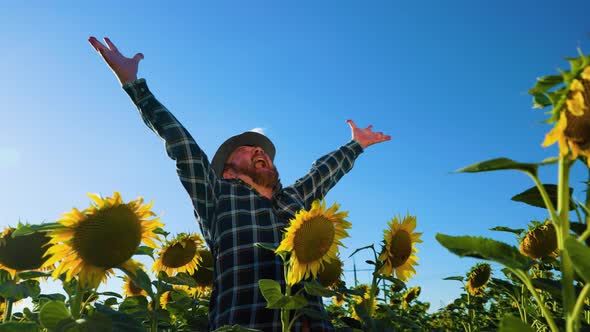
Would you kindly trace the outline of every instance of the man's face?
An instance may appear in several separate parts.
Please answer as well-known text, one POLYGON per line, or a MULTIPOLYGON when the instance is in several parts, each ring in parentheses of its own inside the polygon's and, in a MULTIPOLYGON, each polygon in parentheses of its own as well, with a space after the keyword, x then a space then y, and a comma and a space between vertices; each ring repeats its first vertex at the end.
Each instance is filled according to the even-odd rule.
POLYGON ((255 146, 241 146, 234 150, 226 162, 226 169, 230 169, 239 177, 240 174, 245 175, 251 178, 253 182, 264 187, 273 188, 278 180, 278 173, 270 157, 266 154, 262 148, 255 146))

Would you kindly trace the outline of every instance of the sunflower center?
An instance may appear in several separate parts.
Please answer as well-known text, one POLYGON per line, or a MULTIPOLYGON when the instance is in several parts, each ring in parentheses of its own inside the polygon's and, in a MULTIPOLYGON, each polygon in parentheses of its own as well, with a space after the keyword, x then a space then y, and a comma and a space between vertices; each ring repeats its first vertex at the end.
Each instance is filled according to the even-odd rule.
POLYGON ((9 268, 18 271, 22 271, 38 269, 45 262, 47 258, 42 258, 48 248, 44 246, 49 242, 50 238, 39 232, 28 235, 20 236, 13 238, 9 235, 5 237, 5 244, 0 246, 0 263, 9 268))
POLYGON ((469 284, 470 282, 471 287, 478 288, 484 286, 488 281, 490 277, 491 270, 489 266, 484 265, 473 271, 469 279, 469 284))
POLYGON ((192 261, 195 256, 197 249, 196 245, 194 241, 182 241, 184 242, 179 242, 167 248, 164 252, 162 256, 162 262, 164 266, 172 268, 176 268, 181 267, 187 264, 192 261))
POLYGON ((335 235, 335 229, 333 223, 323 216, 319 216, 304 222, 296 232, 294 239, 294 249, 297 259, 303 264, 314 262, 323 257, 329 250, 333 243, 335 235))
POLYGON ((407 231, 403 230, 399 230, 393 234, 391 240, 390 245, 389 252, 391 259, 392 266, 395 268, 402 266, 406 262, 410 256, 412 251, 412 241, 410 235, 407 231))
POLYGON ((130 259, 136 251, 141 241, 142 233, 141 225, 140 221, 134 212, 127 205, 118 205, 116 206, 102 209, 97 211, 79 224, 75 231, 73 242, 73 246, 83 260, 95 266, 107 269, 114 267, 130 259))

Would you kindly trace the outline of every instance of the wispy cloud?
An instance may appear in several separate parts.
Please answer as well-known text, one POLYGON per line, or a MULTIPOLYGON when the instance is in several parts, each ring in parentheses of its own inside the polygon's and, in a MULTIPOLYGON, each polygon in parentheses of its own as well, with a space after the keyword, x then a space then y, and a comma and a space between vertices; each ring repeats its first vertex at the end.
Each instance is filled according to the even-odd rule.
POLYGON ((11 147, 6 147, 0 146, 0 168, 4 168, 17 166, 19 163, 21 158, 21 154, 19 150, 15 148, 11 147))

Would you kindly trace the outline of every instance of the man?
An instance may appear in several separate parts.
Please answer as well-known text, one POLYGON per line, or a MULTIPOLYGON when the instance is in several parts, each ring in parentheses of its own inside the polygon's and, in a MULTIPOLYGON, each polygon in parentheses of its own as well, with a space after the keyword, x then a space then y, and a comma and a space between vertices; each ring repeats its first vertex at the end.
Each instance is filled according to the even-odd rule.
MULTIPOLYGON (((160 104, 149 90, 144 79, 137 79, 138 65, 143 56, 140 52, 132 58, 124 57, 107 37, 104 45, 92 36, 88 40, 110 67, 138 109, 145 123, 164 140, 168 156, 176 161, 178 176, 193 201, 196 217, 203 235, 215 258, 213 291, 210 299, 209 328, 213 330, 225 325, 237 325, 268 331, 277 331, 281 330, 280 311, 265 309, 266 303, 258 287, 258 279, 272 279, 285 284, 281 259, 270 251, 254 246, 256 242, 277 246, 282 239, 282 231, 300 209, 310 209, 312 201, 324 197, 342 176, 352 168, 355 159, 367 146, 389 140, 390 136, 372 132, 370 126, 361 130, 351 120, 347 121, 352 130, 352 140, 337 150, 319 159, 308 174, 291 186, 283 188, 278 178, 278 173, 274 165, 275 147, 267 137, 255 132, 246 132, 229 139, 222 144, 210 163, 207 157, 188 132, 164 106, 160 104)), ((296 331, 332 331, 333 327, 326 321, 303 318, 296 323, 296 331)), ((324 310, 321 298, 309 296, 310 306, 316 310, 324 310)))

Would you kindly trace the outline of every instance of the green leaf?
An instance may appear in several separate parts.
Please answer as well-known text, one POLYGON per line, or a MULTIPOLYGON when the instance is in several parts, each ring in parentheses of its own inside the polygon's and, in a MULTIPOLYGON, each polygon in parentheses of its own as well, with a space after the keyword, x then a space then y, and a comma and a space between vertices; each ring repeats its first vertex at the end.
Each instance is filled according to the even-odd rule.
POLYGON ((442 279, 444 280, 451 280, 463 282, 464 281, 464 277, 460 276, 452 276, 448 277, 442 279))
POLYGON ((171 276, 168 276, 164 273, 159 273, 158 278, 164 282, 175 285, 185 285, 191 287, 196 287, 198 286, 196 282, 192 277, 185 273, 179 273, 175 276, 169 277, 171 276))
POLYGON ((299 310, 299 312, 315 320, 330 320, 330 316, 324 311, 321 311, 310 308, 303 308, 299 310))
POLYGON ((552 103, 549 97, 545 94, 538 94, 533 96, 533 108, 537 108, 541 109, 546 107, 552 105, 552 103))
POLYGON ((374 250, 374 244, 373 246, 372 244, 361 248, 356 249, 349 257, 349 258, 356 254, 358 252, 366 249, 373 248, 374 250))
POLYGON ((39 295, 39 299, 47 299, 51 301, 58 301, 65 302, 66 300, 66 296, 62 294, 58 293, 55 293, 51 294, 43 294, 39 295))
POLYGON ((9 280, 0 284, 0 296, 5 298, 9 298, 15 301, 21 300, 28 297, 32 295, 35 290, 25 284, 16 284, 13 280, 9 280))
POLYGON ((462 257, 466 256, 494 261, 508 267, 525 270, 533 265, 533 261, 527 257, 520 254, 518 249, 505 243, 482 237, 462 236, 455 237, 437 233, 436 238, 438 242, 450 251, 455 254, 462 257))
POLYGON ((35 225, 25 225, 18 228, 13 232, 12 232, 11 236, 14 237, 20 236, 29 235, 36 232, 43 231, 47 232, 58 228, 63 228, 64 226, 58 223, 43 223, 45 224, 35 225))
POLYGON ((149 256, 153 258, 153 255, 154 249, 150 247, 146 246, 139 246, 137 250, 134 255, 145 255, 149 256))
POLYGON ((39 331, 39 328, 37 324, 33 322, 8 322, 0 324, 0 332, 35 332, 39 331))
POLYGON ((23 272, 18 272, 17 275, 19 280, 25 280, 34 278, 47 277, 51 276, 51 273, 42 272, 38 271, 25 271, 23 272))
POLYGON ((505 315, 502 319, 499 328, 498 332, 535 332, 530 326, 523 322, 518 318, 511 315, 505 315))
POLYGON ((40 282, 36 280, 25 280, 20 283, 20 285, 25 286, 27 290, 26 292, 29 296, 33 298, 37 298, 40 294, 41 293, 40 282))
POLYGON ((113 297, 109 297, 104 301, 104 305, 110 307, 118 304, 118 302, 117 298, 113 297))
POLYGON ((101 292, 96 294, 98 295, 107 296, 116 297, 120 299, 124 298, 118 293, 107 291, 106 292, 101 292))
POLYGON ((495 231, 499 231, 513 233, 519 235, 525 230, 523 229, 514 229, 502 226, 497 226, 495 227, 490 229, 490 230, 495 231))
POLYGON ((60 321, 69 319, 73 319, 69 311, 64 303, 60 301, 50 301, 45 304, 41 309, 39 313, 39 320, 42 326, 50 330, 54 330, 60 321))
POLYGON ((555 86, 561 83, 563 83, 563 77, 560 75, 549 75, 551 76, 547 76, 539 78, 538 78, 536 83, 535 86, 528 91, 529 94, 534 95, 541 94, 546 92, 555 86))
MULTIPOLYGON (((545 203, 536 185, 518 194, 511 198, 514 201, 522 202, 533 206, 542 208, 546 208, 545 203)), ((553 184, 543 184, 548 196, 554 207, 558 206, 557 205, 558 197, 558 186, 553 184)), ((570 210, 575 210, 575 205, 571 199, 570 202, 570 210)), ((570 198, 573 193, 573 188, 569 188, 570 198)))
POLYGON ((315 280, 308 282, 303 282, 305 290, 308 294, 317 296, 326 297, 331 297, 336 295, 337 293, 328 289, 325 288, 315 280))
POLYGON ((471 173, 492 171, 501 170, 517 170, 536 175, 538 166, 537 164, 527 163, 522 163, 506 158, 497 158, 495 159, 488 160, 481 162, 479 162, 457 170, 454 172, 467 172, 471 173))
POLYGON ((236 324, 237 325, 229 326, 230 325, 223 326, 211 332, 262 332, 261 330, 255 329, 245 328, 240 326, 236 324))
POLYGON ((293 310, 302 308, 307 305, 307 300, 302 296, 297 295, 295 296, 286 296, 282 294, 280 285, 275 280, 267 279, 259 279, 259 287, 263 295, 267 302, 267 308, 272 309, 286 309, 293 310))
POLYGON ((139 268, 135 271, 129 271, 125 269, 120 268, 131 280, 136 286, 144 290, 149 294, 151 298, 154 298, 154 293, 152 287, 151 281, 149 277, 143 269, 139 268))
POLYGON ((535 278, 531 280, 534 287, 546 291, 556 298, 560 298, 562 295, 562 288, 561 283, 560 281, 544 278, 535 278))
POLYGON ((119 305, 119 311, 125 313, 132 314, 138 312, 146 312, 147 314, 148 308, 148 302, 145 296, 132 296, 130 297, 126 297, 123 302, 119 305))
POLYGON ((585 282, 590 282, 590 248, 579 242, 570 236, 566 239, 565 243, 565 247, 570 258, 574 266, 575 271, 583 278, 585 282))
POLYGON ((167 237, 170 233, 159 227, 153 230, 155 231, 152 231, 156 234, 163 235, 165 237, 167 237))
MULTIPOLYGON (((108 325, 112 326, 112 330, 115 331, 141 332, 145 332, 146 330, 141 324, 141 323, 132 316, 118 311, 113 310, 107 306, 98 304, 95 305, 97 311, 90 316, 88 320, 89 324, 98 325, 106 325, 104 318, 106 318, 110 321, 108 325)), ((102 329, 97 331, 103 331, 102 329)))

